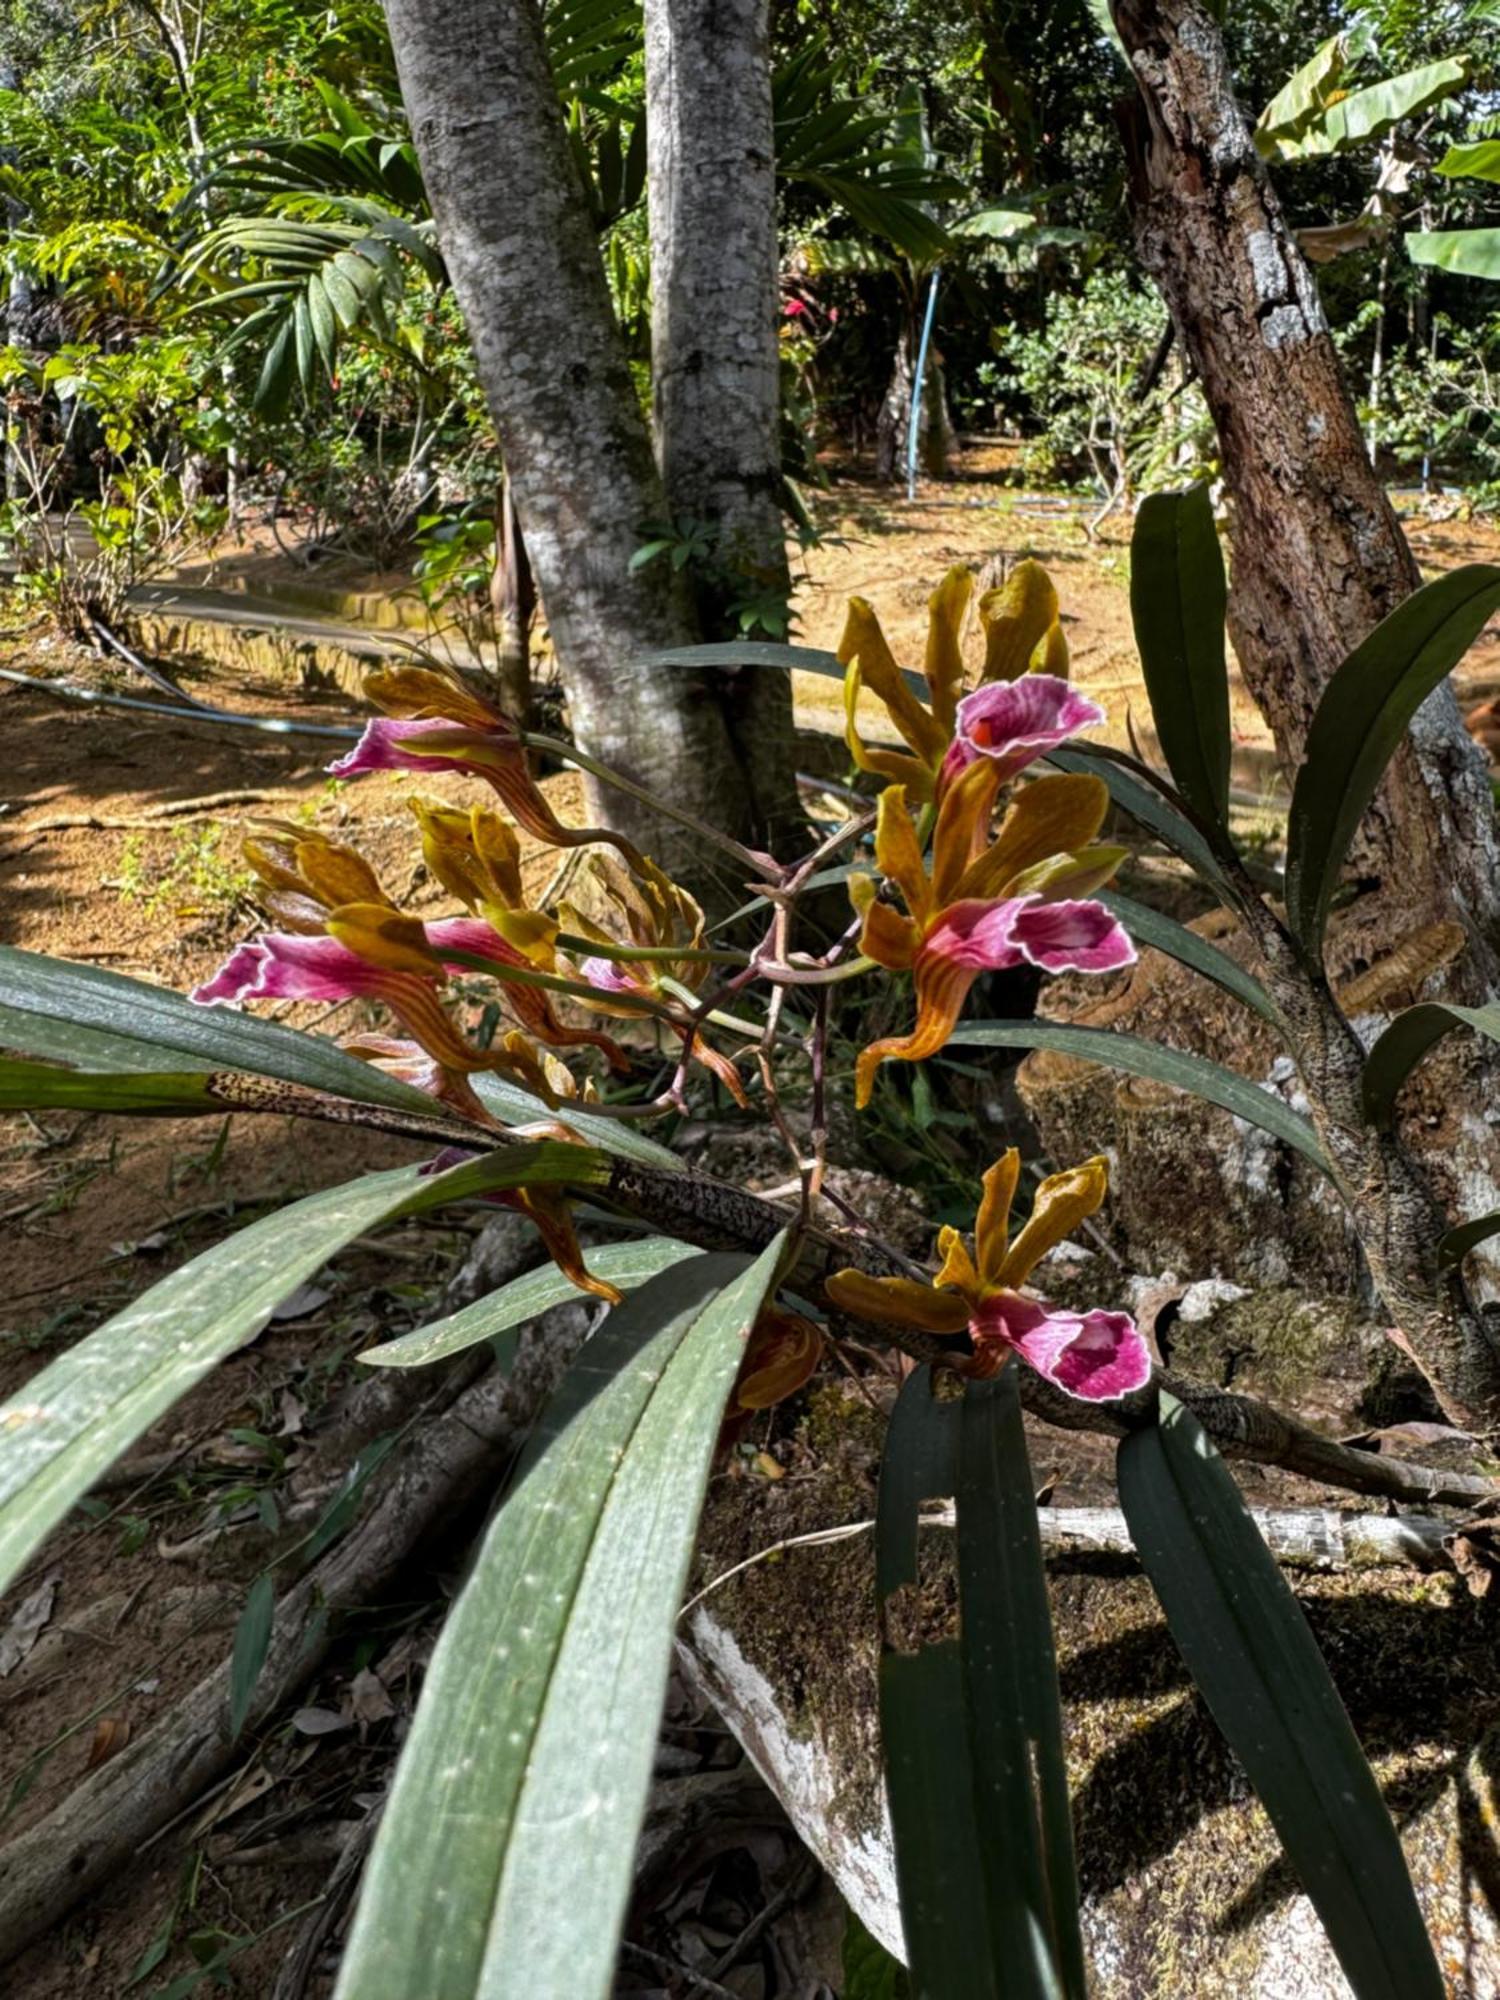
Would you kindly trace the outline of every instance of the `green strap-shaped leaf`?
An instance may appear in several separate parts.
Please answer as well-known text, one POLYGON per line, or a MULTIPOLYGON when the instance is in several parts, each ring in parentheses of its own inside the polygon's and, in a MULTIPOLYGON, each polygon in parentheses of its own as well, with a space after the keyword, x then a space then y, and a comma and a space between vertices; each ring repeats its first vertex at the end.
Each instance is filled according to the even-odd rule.
POLYGON ((695 1256, 648 1281, 586 1346, 545 1419, 440 1637, 370 1861, 336 1993, 344 2000, 490 2000, 524 1991, 529 2000, 600 2000, 611 1991, 618 1935, 630 1891, 636 1832, 645 1807, 678 1610, 717 1430, 749 1329, 775 1281, 781 1238, 752 1265, 740 1256, 695 1256))
POLYGON ((1500 1042, 1500 1004, 1474 1008, 1440 1002, 1426 1002, 1405 1009, 1395 1017, 1372 1046, 1366 1059, 1361 1080, 1364 1109, 1371 1123, 1384 1128, 1390 1124, 1399 1090, 1416 1066, 1438 1041, 1456 1028, 1467 1027, 1493 1041, 1500 1042))
POLYGON ((608 1163, 587 1149, 555 1143, 513 1146, 435 1175, 413 1166, 368 1176, 286 1207, 195 1258, 64 1353, 0 1405, 0 1591, 6 1587, 47 1532, 108 1466, 220 1360, 256 1336, 277 1304, 353 1238, 387 1221, 456 1199, 517 1185, 602 1180, 608 1163))
POLYGON ((1451 1229, 1441 1237, 1438 1245, 1440 1262, 1449 1266, 1457 1264, 1474 1249, 1500 1232, 1500 1212, 1492 1212, 1451 1229))
POLYGON ((1500 604, 1500 567, 1468 564, 1423 587, 1397 607, 1339 667, 1325 689, 1313 719, 1289 810, 1286 880, 1288 913, 1294 930, 1309 952, 1319 957, 1328 909, 1351 839, 1419 705, 1453 669, 1500 604))
POLYGON ((0 1056, 0 1110, 33 1110, 54 1108, 141 1115, 193 1116, 226 1113, 227 1106, 210 1093, 206 1071, 163 1074, 132 1071, 87 1072, 0 1056))
POLYGON ((877 1508, 876 1577, 882 1616, 881 1728, 904 1933, 915 2000, 1082 2000, 1085 1987, 1052 1633, 1035 1507, 1013 1370, 952 1400, 936 1398, 930 1369, 912 1374, 897 1401, 887 1439, 877 1508), (917 1523, 922 1506, 952 1494, 958 1514, 958 1606, 945 1606, 938 1580, 921 1573, 917 1523))
POLYGON ((976 1935, 987 1901, 974 1790, 968 1779, 970 1747, 959 1639, 944 1635, 941 1603, 925 1604, 919 1581, 919 1512, 925 1504, 955 1495, 959 1481, 960 1404, 935 1398, 931 1370, 924 1366, 908 1376, 894 1407, 882 1461, 876 1524, 876 1589, 884 1627, 879 1682, 881 1738, 903 1930, 914 2000, 1003 2000, 986 1934, 976 1935))
POLYGON ((1441 2000, 1446 1989, 1427 1938, 1392 1821, 1304 1616, 1245 1507, 1238 1488, 1189 1410, 1163 1392, 1159 1426, 1133 1433, 1119 1446, 1118 1473, 1121 1501, 1139 1557, 1162 1603, 1173 1638, 1211 1713, 1244 1766, 1359 2000, 1441 2000))
MULTIPOLYGON (((561 1115, 567 1124, 590 1144, 617 1157, 667 1171, 684 1172, 682 1158, 628 1122, 612 1119, 569 1104, 561 1115)), ((469 1079, 487 1109, 509 1127, 552 1122, 560 1115, 509 1080, 494 1074, 478 1073, 469 1079)))
POLYGON ((1198 813, 1220 827, 1227 821, 1230 768, 1230 709, 1225 647, 1226 581, 1208 486, 1201 484, 1184 491, 1149 495, 1140 504, 1132 537, 1130 594, 1135 636, 1159 742, 1177 788, 1198 813))
POLYGON ((993 1382, 969 1383, 962 1406, 956 1515, 963 1666, 979 1831, 997 1976, 1005 1993, 1056 1994, 1083 2000, 1087 1994, 1054 1641, 1035 1497, 1022 1420, 1017 1367, 1012 1361, 993 1382))
POLYGON ((0 947, 0 1040, 18 1050, 91 1067, 149 1071, 225 1069, 273 1077, 368 1104, 433 1113, 431 1098, 343 1052, 330 1040, 229 1009, 196 1005, 178 993, 118 974, 9 947, 0 947))
MULTIPOLYGON (((443 1109, 424 1093, 341 1051, 332 1040, 226 1008, 198 1006, 178 993, 127 977, 12 948, 0 947, 0 1046, 93 1071, 140 1072, 154 1077, 158 1092, 165 1092, 164 1074, 181 1090, 183 1112, 193 1109, 181 1072, 222 1070, 276 1078, 358 1102, 432 1117, 443 1109)), ((628 1124, 582 1110, 569 1110, 568 1121, 590 1145, 642 1164, 680 1172, 681 1159, 628 1124)), ((505 1124, 547 1123, 556 1115, 513 1083, 482 1073, 472 1080, 485 1104, 505 1124)), ((31 1104, 74 1102, 81 1108, 150 1109, 146 1092, 138 1105, 85 1104, 83 1097, 32 1099, 31 1104)), ((62 1093, 69 1087, 60 1083, 42 1086, 62 1093)), ((203 1093, 203 1109, 215 1108, 203 1093)))
POLYGON ((993 1046, 1049 1049, 1156 1081, 1206 1099, 1291 1146, 1331 1178, 1331 1168, 1312 1125, 1271 1092, 1206 1058, 1174 1050, 1126 1033, 1039 1021, 961 1022, 951 1037, 949 1046, 993 1046))
POLYGON ((1156 910, 1113 891, 1097 891, 1095 897, 1113 911, 1132 938, 1170 956, 1208 978, 1246 1004, 1273 1025, 1279 1025, 1280 1015, 1264 986, 1238 962, 1190 928, 1156 910))
MULTIPOLYGON (((457 1312, 431 1322, 399 1338, 362 1352, 357 1358, 367 1365, 404 1368, 429 1365, 532 1320, 559 1304, 580 1300, 582 1294, 555 1266, 546 1265, 519 1278, 457 1312)), ((673 1238, 651 1237, 587 1251, 590 1274, 614 1284, 623 1292, 633 1291, 664 1270, 698 1253, 690 1246, 673 1238)))

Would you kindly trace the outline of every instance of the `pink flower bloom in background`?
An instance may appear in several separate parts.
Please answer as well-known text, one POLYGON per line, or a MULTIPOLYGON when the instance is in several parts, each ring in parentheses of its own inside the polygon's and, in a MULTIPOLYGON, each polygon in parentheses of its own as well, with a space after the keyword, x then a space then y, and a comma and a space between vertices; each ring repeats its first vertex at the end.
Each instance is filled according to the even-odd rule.
POLYGON ((1103 708, 1054 675, 1032 672, 1011 681, 990 681, 963 698, 957 706, 957 734, 943 766, 943 783, 948 784, 979 757, 991 759, 1001 780, 1008 779, 1085 728, 1097 726, 1106 720, 1103 708))

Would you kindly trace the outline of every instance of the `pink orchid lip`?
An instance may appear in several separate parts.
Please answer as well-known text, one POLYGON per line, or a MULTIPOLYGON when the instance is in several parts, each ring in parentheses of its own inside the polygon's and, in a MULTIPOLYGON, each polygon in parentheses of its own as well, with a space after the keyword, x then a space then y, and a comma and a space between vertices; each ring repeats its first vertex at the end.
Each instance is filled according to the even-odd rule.
POLYGON ((1035 893, 994 903, 973 898, 947 908, 922 943, 921 956, 939 958, 973 973, 1004 970, 1028 963, 1048 972, 1074 971, 1092 973, 1117 971, 1135 962, 1137 954, 1128 934, 1104 904, 1092 899, 1047 903, 1035 893))
POLYGON ((1059 1310, 1011 1291, 996 1291, 981 1301, 970 1325, 977 1346, 1000 1342, 1061 1390, 1080 1401, 1099 1402, 1118 1399, 1146 1386, 1154 1367, 1148 1344, 1128 1314, 1097 1309, 1081 1314, 1059 1310))
POLYGON ((249 1000, 282 999, 326 1002, 387 995, 403 977, 372 965, 332 938, 271 933, 238 946, 215 975, 192 991, 190 998, 201 1005, 239 1005, 249 1000))
POLYGON ((467 771, 475 769, 477 754, 514 743, 514 735, 499 718, 493 730, 482 732, 442 718, 400 719, 378 717, 368 722, 360 739, 353 749, 326 767, 330 775, 345 778, 374 771, 405 770, 433 773, 446 770, 467 771), (422 738, 445 739, 450 756, 437 749, 426 752, 404 747, 422 738))
POLYGON ((957 733, 943 765, 943 780, 948 783, 980 756, 988 757, 998 765, 1001 778, 1009 778, 1080 731, 1106 721, 1104 709, 1057 676, 1028 672, 1013 682, 988 682, 960 700, 957 710, 957 733))

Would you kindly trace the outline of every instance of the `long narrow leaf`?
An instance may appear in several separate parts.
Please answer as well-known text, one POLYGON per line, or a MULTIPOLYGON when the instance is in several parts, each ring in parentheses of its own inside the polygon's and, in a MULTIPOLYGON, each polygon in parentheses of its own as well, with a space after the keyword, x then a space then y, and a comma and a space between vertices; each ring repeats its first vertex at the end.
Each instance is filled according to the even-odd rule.
POLYGON ((584 1148, 556 1144, 518 1145, 434 1176, 415 1166, 372 1175, 292 1204, 199 1255, 51 1363, 0 1406, 0 1591, 5 1588, 42 1538, 111 1463, 220 1360, 256 1336, 277 1304, 353 1238, 390 1220, 485 1191, 527 1183, 588 1181, 607 1171, 607 1163, 584 1148))
POLYGON ((1423 587, 1395 609, 1339 667, 1325 689, 1313 719, 1289 810, 1286 879, 1288 913, 1294 930, 1311 954, 1319 955, 1329 905, 1353 835, 1418 707, 1454 668, 1500 604, 1500 567, 1468 564, 1423 587))
MULTIPOLYGON (((456 1312, 428 1323, 397 1339, 364 1351, 356 1358, 368 1365, 403 1368, 429 1365, 528 1322, 556 1306, 579 1298, 577 1287, 555 1267, 549 1265, 530 1272, 456 1312)), ((591 1274, 629 1293, 666 1269, 696 1254, 692 1247, 672 1238, 653 1237, 589 1250, 588 1267, 591 1274)))
POLYGON ((30 1110, 56 1108, 149 1115, 192 1116, 225 1113, 226 1105, 210 1093, 206 1072, 166 1074, 110 1071, 87 1072, 0 1057, 0 1110, 30 1110))
POLYGON ((332 1041, 230 1010, 196 1005, 176 992, 121 975, 9 947, 0 947, 0 1038, 20 1051, 97 1067, 158 1071, 168 1069, 232 1070, 277 1078, 361 1102, 432 1113, 432 1099, 339 1050, 332 1041))
POLYGON ((1131 543, 1131 605, 1135 635, 1158 738, 1176 786, 1201 815, 1222 826, 1227 820, 1230 767, 1230 708, 1225 646, 1226 582, 1208 486, 1200 484, 1188 490, 1147 496, 1140 504, 1131 543))
POLYGON ((1403 1010, 1378 1037, 1366 1059, 1362 1076, 1362 1096, 1367 1117, 1378 1126, 1388 1125, 1393 1115, 1397 1094, 1410 1073, 1437 1042, 1456 1028, 1467 1027, 1493 1041, 1500 1042, 1500 1006, 1469 1007, 1429 1001, 1403 1010))
POLYGON ((342 2000, 476 2000, 524 1990, 531 2000, 602 2000, 611 1990, 617 1939, 630 1889, 636 1830, 645 1806, 678 1609, 718 1425, 748 1331, 776 1277, 780 1239, 751 1266, 742 1256, 696 1256, 648 1281, 586 1346, 535 1439, 438 1643, 372 1856, 336 1990, 342 2000))
POLYGON ((1035 1498, 1022 1420, 1015 1363, 992 1382, 968 1384, 962 1406, 956 1515, 961 1614, 960 1641, 982 1863, 985 1868, 991 1945, 1006 1994, 1068 1995, 1068 2000, 1085 2000, 1086 1986, 1054 1640, 1035 1498))
POLYGON ((986 1882, 973 1787, 967 1782, 969 1746, 962 1659, 957 1638, 922 1631, 918 1515, 923 1503, 952 1496, 958 1488, 960 1405, 934 1397, 931 1370, 922 1366, 904 1384, 892 1414, 881 1469, 876 1526, 876 1588, 884 1636, 879 1671, 880 1724, 902 1920, 914 2000, 1004 2000, 987 1939, 974 1937, 974 1917, 986 1908, 986 1882))
POLYGON ((1203 1057, 1178 1051, 1123 1032, 1039 1021, 961 1022, 950 1038, 949 1047, 977 1046, 1048 1049, 1130 1073, 1185 1091, 1217 1105, 1294 1148, 1324 1173, 1332 1171, 1312 1126, 1271 1092, 1203 1057))
POLYGON ((1393 1823, 1306 1621, 1221 1460, 1185 1406, 1163 1393, 1159 1426, 1134 1433, 1121 1444, 1118 1460, 1120 1498, 1137 1550, 1165 1611, 1171 1633, 1212 1714, 1245 1768, 1360 2000, 1440 2000, 1446 1989, 1433 1957, 1393 1823))
POLYGON ((1132 938, 1170 956, 1208 978, 1275 1025, 1280 1019, 1274 1003, 1263 985, 1239 963, 1195 931, 1160 912, 1114 891, 1097 891, 1095 896, 1116 914, 1132 938))
POLYGON ((1489 227, 1446 231, 1410 231, 1401 238, 1410 260, 1417 264, 1445 270, 1458 275, 1500 281, 1500 228, 1489 227))

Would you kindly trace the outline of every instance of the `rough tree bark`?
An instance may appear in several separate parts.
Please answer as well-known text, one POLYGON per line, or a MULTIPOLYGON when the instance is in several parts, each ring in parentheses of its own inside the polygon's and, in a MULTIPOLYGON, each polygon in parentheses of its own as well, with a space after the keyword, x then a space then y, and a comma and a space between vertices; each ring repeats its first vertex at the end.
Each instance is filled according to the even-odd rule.
MULTIPOLYGON (((1199 0, 1114 0, 1116 18, 1140 91, 1123 113, 1136 241, 1142 262, 1159 284, 1213 416, 1232 513, 1231 630, 1247 684, 1272 729, 1284 765, 1296 767, 1320 692, 1343 656, 1418 585, 1420 574, 1366 453, 1310 270, 1287 223, 1233 88, 1220 30, 1199 0)), ((1365 823, 1355 865, 1381 887, 1388 946, 1392 911, 1410 923, 1459 922, 1474 946, 1472 980, 1479 987, 1493 984, 1500 884, 1490 786, 1446 687, 1426 702, 1365 823)))
MULTIPOLYGON (((781 509, 779 356, 776 335, 779 257, 776 225, 774 144, 767 0, 648 0, 645 10, 654 413, 657 455, 672 516, 710 523, 716 534, 715 559, 695 581, 696 609, 705 637, 737 636, 736 606, 752 598, 788 598, 791 586, 781 509)), ((730 678, 724 700, 752 796, 763 803, 771 845, 781 845, 801 824, 793 776, 792 713, 784 677, 747 667, 730 678)))
MULTIPOLYGON (((404 98, 446 260, 496 426, 581 746, 637 781, 740 837, 763 840, 769 818, 735 742, 733 687, 722 675, 632 664, 636 655, 696 640, 696 624, 665 563, 630 569, 643 523, 664 518, 666 501, 611 300, 590 216, 571 156, 535 0, 490 7, 481 0, 390 0, 386 10, 404 98)), ((697 844, 616 794, 602 792, 592 808, 704 889, 707 860, 697 844)))

